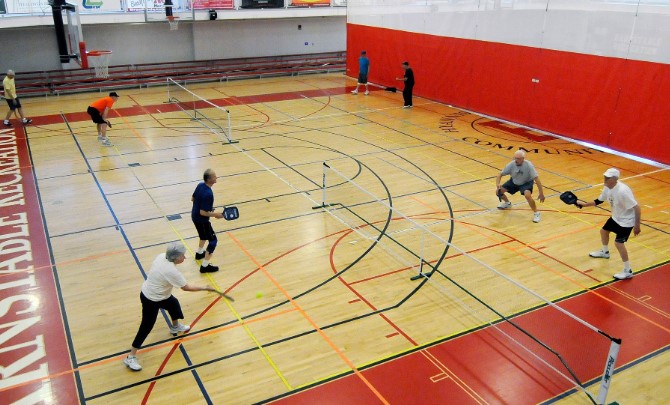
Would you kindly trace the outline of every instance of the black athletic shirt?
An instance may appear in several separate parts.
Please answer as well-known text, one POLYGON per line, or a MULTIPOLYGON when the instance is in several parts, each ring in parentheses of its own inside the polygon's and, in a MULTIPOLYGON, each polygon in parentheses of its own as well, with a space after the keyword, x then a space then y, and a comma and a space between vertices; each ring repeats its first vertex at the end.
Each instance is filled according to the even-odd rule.
POLYGON ((414 86, 415 82, 414 80, 414 76, 413 72, 411 68, 408 68, 405 72, 404 77, 406 78, 405 82, 405 86, 411 87, 414 86))

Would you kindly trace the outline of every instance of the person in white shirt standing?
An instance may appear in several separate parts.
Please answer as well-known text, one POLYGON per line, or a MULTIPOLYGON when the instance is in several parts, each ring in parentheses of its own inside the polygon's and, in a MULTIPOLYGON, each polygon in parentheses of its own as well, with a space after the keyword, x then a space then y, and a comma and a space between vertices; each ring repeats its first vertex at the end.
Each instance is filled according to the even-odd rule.
POLYGON ((635 199, 631 189, 619 180, 620 172, 614 168, 609 168, 604 174, 604 187, 600 196, 592 202, 585 203, 577 202, 578 207, 596 206, 608 200, 611 206, 611 216, 600 230, 602 249, 589 253, 589 257, 609 259, 610 255, 608 246, 610 233, 616 233, 615 244, 624 264, 623 272, 616 273, 613 277, 620 280, 633 278, 633 273, 630 264, 627 250, 624 244, 632 232, 637 236, 641 231, 640 225, 641 219, 641 208, 635 199))
POLYGON ((173 286, 186 291, 217 291, 213 288, 208 286, 204 287, 189 285, 184 277, 175 266, 184 262, 186 249, 182 243, 174 242, 168 245, 165 253, 159 254, 155 259, 141 289, 140 298, 142 305, 142 319, 139 329, 131 346, 130 354, 123 360, 124 364, 133 371, 140 371, 142 368, 136 356, 138 350, 153 328, 160 309, 166 310, 170 316, 172 323, 169 327, 169 331, 173 334, 189 331, 190 326, 181 324, 177 321, 184 318, 179 301, 172 294, 173 286))
POLYGON ((15 83, 14 79, 16 73, 12 70, 8 70, 6 76, 3 80, 4 96, 9 107, 10 108, 4 120, 4 126, 12 126, 9 120, 12 114, 16 114, 18 119, 20 116, 21 122, 25 125, 29 124, 33 121, 25 117, 23 113, 20 101, 16 93, 15 83))

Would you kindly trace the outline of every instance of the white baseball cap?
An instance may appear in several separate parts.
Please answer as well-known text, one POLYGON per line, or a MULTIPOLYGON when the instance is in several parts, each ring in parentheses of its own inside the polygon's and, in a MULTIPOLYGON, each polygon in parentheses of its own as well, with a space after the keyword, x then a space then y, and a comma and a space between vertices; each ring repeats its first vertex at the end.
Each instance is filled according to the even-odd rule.
POLYGON ((620 178, 620 171, 614 168, 609 168, 604 172, 604 176, 609 178, 614 177, 620 178))

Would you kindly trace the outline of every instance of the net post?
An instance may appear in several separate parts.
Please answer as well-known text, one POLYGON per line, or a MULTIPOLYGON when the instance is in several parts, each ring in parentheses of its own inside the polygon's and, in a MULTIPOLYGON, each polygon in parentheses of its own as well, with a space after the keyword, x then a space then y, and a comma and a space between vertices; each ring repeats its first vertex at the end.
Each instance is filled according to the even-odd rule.
POLYGON ((425 233, 421 231, 420 255, 419 259, 420 261, 418 274, 414 276, 411 277, 410 280, 413 281, 426 277, 426 273, 425 275, 422 270, 425 262, 424 259, 424 251, 425 233))
POLYGON ((325 162, 323 162, 322 187, 322 204, 318 206, 313 206, 312 209, 316 209, 325 208, 326 206, 326 170, 331 167, 325 162))
POLYGON ((231 116, 230 111, 231 110, 225 109, 227 116, 227 129, 226 138, 228 142, 226 143, 230 144, 239 143, 239 141, 233 139, 232 137, 232 133, 231 116))
POLYGON ((599 392, 596 400, 597 404, 605 404, 606 399, 610 385, 615 366, 616 361, 618 357, 619 352, 622 340, 617 338, 612 338, 608 355, 603 375, 601 381, 599 392))
POLYGON ((169 103, 171 102, 170 89, 170 83, 171 79, 169 76, 167 79, 166 77, 167 87, 167 103, 169 103))

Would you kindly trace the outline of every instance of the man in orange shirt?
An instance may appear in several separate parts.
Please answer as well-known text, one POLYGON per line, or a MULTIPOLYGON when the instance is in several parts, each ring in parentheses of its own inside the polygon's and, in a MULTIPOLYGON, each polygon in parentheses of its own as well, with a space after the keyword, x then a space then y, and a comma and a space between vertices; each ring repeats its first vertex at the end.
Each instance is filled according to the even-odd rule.
POLYGON ((112 146, 112 144, 105 134, 108 126, 112 127, 107 119, 107 116, 113 105, 117 101, 119 97, 116 92, 111 92, 108 96, 95 101, 88 107, 87 112, 91 117, 93 122, 96 123, 98 134, 98 140, 105 146, 112 146))

